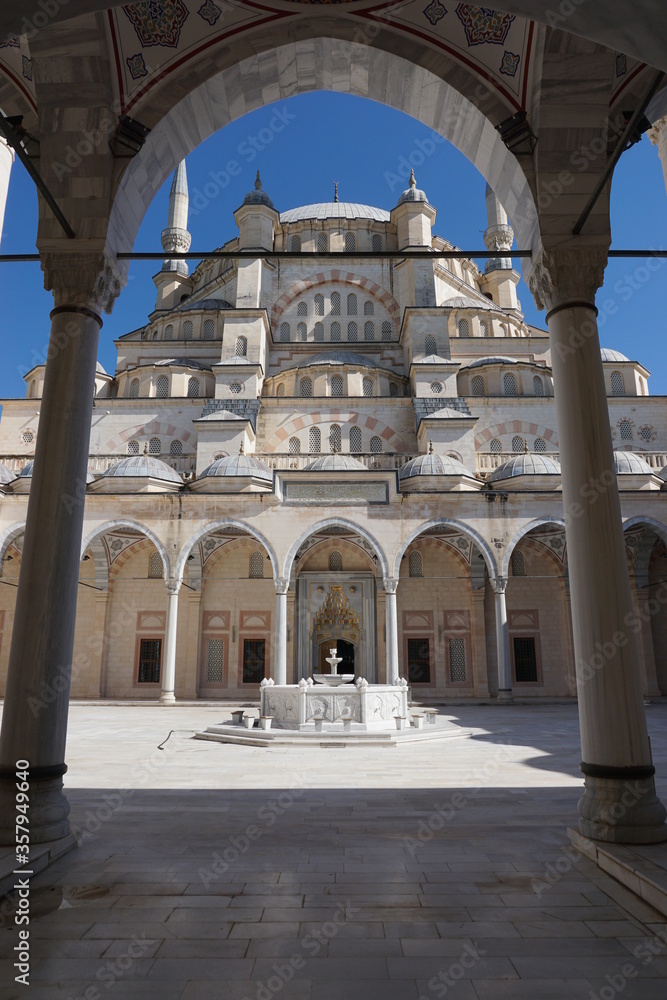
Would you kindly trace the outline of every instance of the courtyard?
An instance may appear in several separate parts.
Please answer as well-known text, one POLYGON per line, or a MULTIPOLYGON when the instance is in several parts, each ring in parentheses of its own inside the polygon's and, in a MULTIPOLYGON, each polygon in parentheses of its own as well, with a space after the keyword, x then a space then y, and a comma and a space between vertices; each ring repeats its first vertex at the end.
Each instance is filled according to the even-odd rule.
MULTIPOLYGON (((664 997, 667 923, 660 914, 571 848, 566 829, 574 825, 581 788, 578 718, 575 704, 440 707, 443 714, 474 733, 470 739, 389 747, 254 748, 193 740, 194 733, 229 716, 230 706, 143 706, 72 703, 68 736, 66 789, 80 846, 31 880, 31 988, 13 982, 17 929, 6 906, 2 913, 2 1000, 28 995, 33 1000, 113 997, 170 1000, 357 1000, 412 1000, 450 996, 460 1000, 536 997, 653 1000, 664 997)), ((667 794, 667 703, 646 707, 660 796, 667 794)))

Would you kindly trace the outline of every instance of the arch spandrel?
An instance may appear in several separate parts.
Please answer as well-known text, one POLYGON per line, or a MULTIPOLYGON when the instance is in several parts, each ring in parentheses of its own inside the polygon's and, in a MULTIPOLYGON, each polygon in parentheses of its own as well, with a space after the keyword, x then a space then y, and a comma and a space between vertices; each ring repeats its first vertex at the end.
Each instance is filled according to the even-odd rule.
POLYGON ((399 579, 402 558, 409 547, 416 539, 435 528, 440 527, 444 530, 451 529, 467 537, 482 555, 490 578, 495 580, 499 575, 499 569, 495 555, 489 543, 472 528, 466 524, 455 519, 442 517, 434 519, 424 523, 412 530, 402 542, 393 559, 393 574, 394 579, 399 579))

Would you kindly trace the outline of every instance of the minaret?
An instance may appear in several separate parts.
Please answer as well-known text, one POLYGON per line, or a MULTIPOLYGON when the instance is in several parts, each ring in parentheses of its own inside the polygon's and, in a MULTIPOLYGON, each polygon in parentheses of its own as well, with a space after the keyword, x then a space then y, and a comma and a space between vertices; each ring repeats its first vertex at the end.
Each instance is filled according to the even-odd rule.
MULTIPOLYGON (((162 247, 166 254, 170 252, 187 252, 191 244, 191 235, 187 229, 188 221, 189 197, 185 159, 179 163, 174 175, 169 197, 168 225, 161 233, 162 247)), ((166 257, 162 264, 161 271, 153 278, 158 290, 156 309, 168 309, 178 305, 184 295, 189 294, 191 287, 189 279, 189 269, 186 261, 166 257)))
POLYGON ((487 228, 484 234, 484 242, 488 250, 499 250, 508 253, 507 257, 488 259, 485 266, 485 274, 481 283, 483 291, 489 293, 495 303, 503 308, 517 312, 521 309, 515 292, 520 276, 514 269, 510 253, 515 234, 509 224, 507 214, 491 187, 487 183, 486 190, 487 228))

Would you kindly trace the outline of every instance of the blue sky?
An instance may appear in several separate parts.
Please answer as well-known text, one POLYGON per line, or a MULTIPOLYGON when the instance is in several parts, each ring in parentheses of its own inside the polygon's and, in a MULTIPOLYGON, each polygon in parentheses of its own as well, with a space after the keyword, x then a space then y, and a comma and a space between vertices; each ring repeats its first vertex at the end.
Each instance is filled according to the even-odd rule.
MULTIPOLYGON (((232 214, 253 184, 257 168, 278 211, 333 198, 334 180, 339 182, 340 198, 391 209, 407 184, 408 160, 416 163, 417 180, 438 212, 434 231, 463 248, 482 247, 485 224, 484 179, 456 149, 444 141, 433 142, 433 132, 408 116, 365 99, 330 93, 313 93, 263 108, 222 129, 187 158, 192 214, 190 223, 193 250, 216 248, 237 233, 232 214)), ((609 263, 598 303, 603 304, 601 342, 641 361, 651 372, 650 393, 667 395, 667 364, 662 343, 667 282, 667 260, 650 272, 642 261, 617 260, 609 263)), ((4 264, 0 266, 0 293, 2 297, 3 364, 0 370, 0 398, 25 396, 23 373, 43 358, 48 340, 52 296, 44 291, 39 264, 4 264)), ((667 196, 657 149, 645 138, 623 156, 615 174, 612 191, 612 229, 615 248, 667 246, 667 196)), ((156 301, 152 277, 159 265, 150 262, 131 264, 130 279, 101 333, 100 361, 111 372, 116 364, 113 339, 144 324, 156 301)), ((34 252, 37 221, 37 199, 33 185, 18 162, 13 169, 1 250, 5 253, 34 252)), ((134 250, 159 251, 161 229, 166 225, 168 182, 155 198, 144 220, 134 250)), ((528 321, 544 327, 544 315, 536 310, 529 292, 522 281, 518 293, 528 321)))

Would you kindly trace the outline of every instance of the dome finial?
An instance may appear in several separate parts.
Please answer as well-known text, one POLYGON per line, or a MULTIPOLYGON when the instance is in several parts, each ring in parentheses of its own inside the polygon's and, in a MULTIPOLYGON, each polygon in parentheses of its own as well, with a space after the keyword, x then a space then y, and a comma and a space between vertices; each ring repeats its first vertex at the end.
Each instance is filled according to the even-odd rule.
POLYGON ((528 440, 524 441, 524 454, 529 454, 529 450, 527 441, 528 440))
POLYGON ((148 450, 148 442, 145 442, 143 454, 146 455, 148 455, 149 451, 148 450))
POLYGON ((335 442, 332 447, 332 452, 334 455, 339 453, 339 448, 337 444, 335 442))
POLYGON ((256 175, 254 186, 257 191, 262 190, 262 183, 259 170, 258 168, 256 175))
POLYGON ((334 203, 338 203, 339 201, 339 196, 338 192, 339 182, 334 182, 335 191, 334 194, 334 203))
POLYGON ((239 450, 239 454, 242 455, 244 454, 244 446, 243 441, 241 441, 239 450))
POLYGON ((415 176, 414 169, 411 169, 410 177, 409 182, 409 187, 412 188, 416 188, 416 180, 415 176))
POLYGON ((429 440, 429 447, 428 452, 429 454, 433 454, 433 444, 432 440, 429 440))

